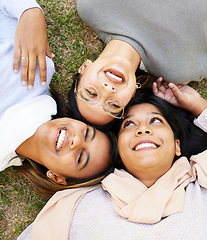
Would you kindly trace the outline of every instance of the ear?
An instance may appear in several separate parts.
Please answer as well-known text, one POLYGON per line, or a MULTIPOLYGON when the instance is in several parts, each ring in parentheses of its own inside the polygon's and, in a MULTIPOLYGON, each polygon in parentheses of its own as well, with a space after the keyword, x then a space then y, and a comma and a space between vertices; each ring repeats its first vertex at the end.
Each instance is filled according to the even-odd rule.
POLYGON ((175 154, 176 156, 180 156, 181 154, 180 144, 180 140, 176 139, 175 142, 175 154))
POLYGON ((86 69, 92 62, 91 60, 86 60, 80 67, 78 71, 78 73, 82 74, 83 73, 84 73, 86 69))
POLYGON ((66 185, 67 184, 66 179, 65 177, 58 174, 52 172, 48 170, 46 174, 47 177, 53 181, 59 184, 66 185))

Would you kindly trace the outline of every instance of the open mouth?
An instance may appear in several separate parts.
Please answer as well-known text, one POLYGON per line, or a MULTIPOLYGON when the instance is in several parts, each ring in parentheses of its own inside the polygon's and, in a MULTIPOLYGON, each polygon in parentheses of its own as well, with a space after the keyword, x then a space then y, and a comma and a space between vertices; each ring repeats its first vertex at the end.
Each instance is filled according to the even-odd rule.
POLYGON ((62 149, 64 141, 65 141, 66 134, 67 132, 66 128, 64 128, 60 130, 56 140, 56 152, 58 152, 62 149))
POLYGON ((124 75, 120 72, 114 69, 109 69, 103 72, 105 73, 105 74, 108 79, 113 82, 118 84, 123 83, 127 82, 126 81, 124 75))
POLYGON ((143 143, 135 145, 132 149, 133 151, 137 151, 141 149, 145 149, 149 148, 153 149, 151 148, 155 149, 160 147, 160 145, 157 145, 153 143, 143 143))

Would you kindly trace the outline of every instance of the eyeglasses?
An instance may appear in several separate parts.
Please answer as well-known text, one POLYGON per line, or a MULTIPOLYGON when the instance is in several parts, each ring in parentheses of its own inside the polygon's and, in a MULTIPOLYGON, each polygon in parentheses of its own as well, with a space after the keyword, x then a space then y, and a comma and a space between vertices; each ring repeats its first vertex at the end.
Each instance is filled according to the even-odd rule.
POLYGON ((94 86, 90 85, 86 85, 88 86, 83 87, 78 90, 77 91, 77 87, 75 87, 74 94, 80 99, 90 104, 97 104, 103 107, 103 110, 108 114, 113 117, 118 119, 122 119, 124 114, 124 108, 116 101, 118 100, 108 100, 103 104, 99 103, 100 97, 100 96, 97 90, 94 86))

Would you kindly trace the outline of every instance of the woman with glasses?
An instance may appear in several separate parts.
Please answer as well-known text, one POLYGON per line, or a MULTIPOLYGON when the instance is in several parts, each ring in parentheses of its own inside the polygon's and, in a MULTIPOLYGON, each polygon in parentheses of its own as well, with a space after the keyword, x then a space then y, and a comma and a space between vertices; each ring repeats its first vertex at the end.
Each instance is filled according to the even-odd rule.
MULTIPOLYGON (((45 22, 44 17, 40 8, 36 1, 20 0, 22 1, 0 1, 0 62, 1 60, 0 69, 0 131, 1 135, 0 158, 0 172, 11 166, 13 166, 29 179, 38 193, 47 198, 51 197, 56 191, 67 188, 80 186, 91 185, 100 181, 107 173, 111 171, 112 160, 116 150, 116 143, 111 134, 98 131, 93 127, 80 121, 71 118, 61 117, 61 109, 58 107, 49 90, 49 84, 54 73, 54 65, 51 58, 46 57, 47 69, 47 80, 44 87, 41 83, 39 68, 36 69, 35 76, 35 83, 32 90, 21 84, 21 69, 17 74, 13 71, 14 39, 15 34, 24 23, 33 19, 33 23, 36 27, 37 22, 33 18, 37 12, 42 15, 44 26, 45 22)), ((21 64, 25 65, 28 61, 28 56, 26 52, 22 52, 21 59, 21 64)), ((27 32, 27 24, 25 24, 24 31, 27 32)), ((28 27, 33 29, 34 25, 28 27)))
POLYGON ((192 81, 200 81, 207 77, 207 55, 205 54, 207 44, 206 27, 207 2, 203 0, 198 3, 194 1, 177 2, 165 1, 151 1, 133 0, 127 1, 109 0, 105 1, 97 0, 77 0, 77 6, 78 12, 83 21, 93 29, 103 41, 106 45, 103 51, 97 59, 92 63, 88 61, 81 67, 79 73, 77 90, 90 85, 96 89, 97 101, 89 100, 85 101, 84 97, 80 98, 76 93, 73 87, 70 93, 70 102, 75 118, 91 122, 96 125, 106 125, 114 119, 114 116, 119 118, 122 114, 121 110, 125 107, 133 95, 136 88, 136 80, 135 73, 138 67, 157 77, 162 77, 168 82, 173 82, 176 84, 186 84, 192 81), (110 101, 115 101, 117 112, 112 111, 113 114, 108 114, 113 109, 103 108, 110 101))
POLYGON ((40 213, 33 224, 22 234, 18 240, 36 239, 40 240, 48 238, 52 240, 59 238, 63 240, 84 239, 147 239, 182 239, 186 240, 205 239, 207 235, 206 223, 207 175, 207 101, 200 97, 196 91, 187 86, 183 86, 182 92, 174 85, 170 84, 172 99, 175 104, 192 112, 180 108, 174 107, 153 94, 150 88, 138 90, 126 111, 126 116, 121 125, 118 137, 118 143, 121 161, 119 167, 102 181, 102 184, 92 188, 78 189, 74 192, 69 190, 57 193, 46 205, 40 213), (201 127, 205 132, 197 127, 201 127))

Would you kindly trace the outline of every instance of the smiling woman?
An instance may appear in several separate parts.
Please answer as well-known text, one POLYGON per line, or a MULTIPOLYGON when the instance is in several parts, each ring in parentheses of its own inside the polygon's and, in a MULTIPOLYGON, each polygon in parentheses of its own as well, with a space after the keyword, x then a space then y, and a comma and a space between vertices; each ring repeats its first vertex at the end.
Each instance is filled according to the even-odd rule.
POLYGON ((40 32, 42 41, 47 43, 47 32, 43 14, 39 6, 35 0, 28 1, 22 0, 20 2, 0 0, 0 53, 1 57, 0 72, 1 76, 0 83, 0 94, 1 98, 0 109, 0 131, 1 135, 0 158, 0 171, 3 171, 6 167, 14 166, 32 182, 37 192, 47 198, 51 197, 56 191, 67 188, 87 185, 91 185, 97 183, 113 169, 112 163, 115 159, 116 149, 117 149, 115 140, 110 133, 103 133, 84 123, 70 118, 61 118, 61 110, 58 103, 53 99, 55 95, 49 89, 50 82, 54 73, 54 65, 52 59, 46 56, 43 50, 43 56, 39 57, 30 52, 31 58, 25 48, 30 47, 32 43, 37 43, 36 31, 40 32), (14 42, 14 35, 23 37, 26 42, 21 49, 23 56, 21 59, 21 70, 14 72, 12 59, 15 51, 14 42), (25 71, 29 65, 28 80, 28 88, 21 83, 21 76, 24 80, 25 71), (47 83, 45 80, 42 71, 40 64, 46 61, 47 70, 47 83), (33 59, 35 63, 38 57, 39 65, 34 73, 31 73, 30 69, 36 69, 33 65, 33 59), (35 80, 34 85, 30 86, 32 76, 35 80), (33 41, 29 41, 30 37, 34 37, 33 41), (29 31, 29 37, 25 36, 29 31), (41 84, 42 78, 44 83, 41 84), (28 27, 27 22, 30 23, 28 27))
MULTIPOLYGON (((69 102, 74 109, 74 115, 80 120, 86 120, 98 126, 103 126, 109 124, 114 118, 100 105, 110 100, 115 100, 121 108, 125 107, 133 96, 137 84, 135 74, 137 69, 141 69, 156 77, 162 77, 168 82, 172 82, 176 84, 186 84, 192 81, 200 81, 207 78, 207 58, 205 54, 207 42, 206 31, 205 32, 207 2, 202 0, 199 5, 194 1, 185 0, 187 7, 185 5, 181 6, 179 2, 175 2, 172 6, 171 2, 164 4, 162 0, 155 1, 131 0, 126 1, 110 0, 77 0, 77 6, 78 12, 83 21, 97 34, 106 45, 101 54, 93 63, 88 61, 81 66, 79 70, 79 84, 77 89, 91 85, 95 87, 99 95, 99 99, 96 103, 80 101, 77 96, 73 96, 69 102), (189 21, 191 24, 191 31, 189 31, 189 21), (77 101, 76 106, 73 101, 77 101)), ((71 89, 70 94, 74 95, 74 89, 71 89)))
POLYGON ((43 196, 49 198, 57 191, 72 187, 90 186, 98 183, 108 174, 113 170, 113 163, 116 158, 116 145, 115 138, 109 133, 103 133, 88 125, 80 121, 69 118, 60 118, 58 119, 52 120, 40 126, 35 133, 35 134, 22 143, 16 150, 17 153, 25 158, 23 166, 17 167, 20 172, 30 180, 38 193, 43 196))
POLYGON ((116 168, 115 171, 102 180, 102 184, 94 187, 77 189, 73 191, 69 190, 57 193, 46 205, 37 217, 34 223, 18 239, 44 239, 48 237, 53 240, 59 237, 64 240, 70 239, 88 239, 92 236, 96 239, 109 239, 138 239, 159 239, 177 239, 181 238, 186 240, 201 239, 207 236, 206 224, 207 174, 207 100, 201 98, 197 92, 188 86, 183 86, 178 89, 174 84, 172 88, 167 88, 161 92, 171 91, 170 101, 175 98, 184 109, 175 107, 154 95, 151 89, 143 89, 137 92, 129 105, 118 136, 118 143, 122 164, 121 169, 116 168), (50 226, 55 222, 55 228, 51 230, 50 226), (108 231, 100 231, 103 225, 108 231), (192 113, 186 110, 192 109, 192 113), (51 218, 55 215, 55 221, 51 218), (61 220, 65 223, 63 227, 61 220), (195 110, 196 115, 192 114, 195 110))
MULTIPOLYGON (((129 172, 135 177, 142 181, 148 188, 155 183, 157 179, 170 169, 175 157, 181 155, 179 138, 181 137, 178 131, 173 130, 163 115, 158 108, 151 104, 147 103, 132 106, 126 116, 119 133, 118 141, 118 145, 121 159, 128 172, 129 172)), ((177 126, 176 130, 179 129, 179 122, 172 116, 173 124, 177 126)))

